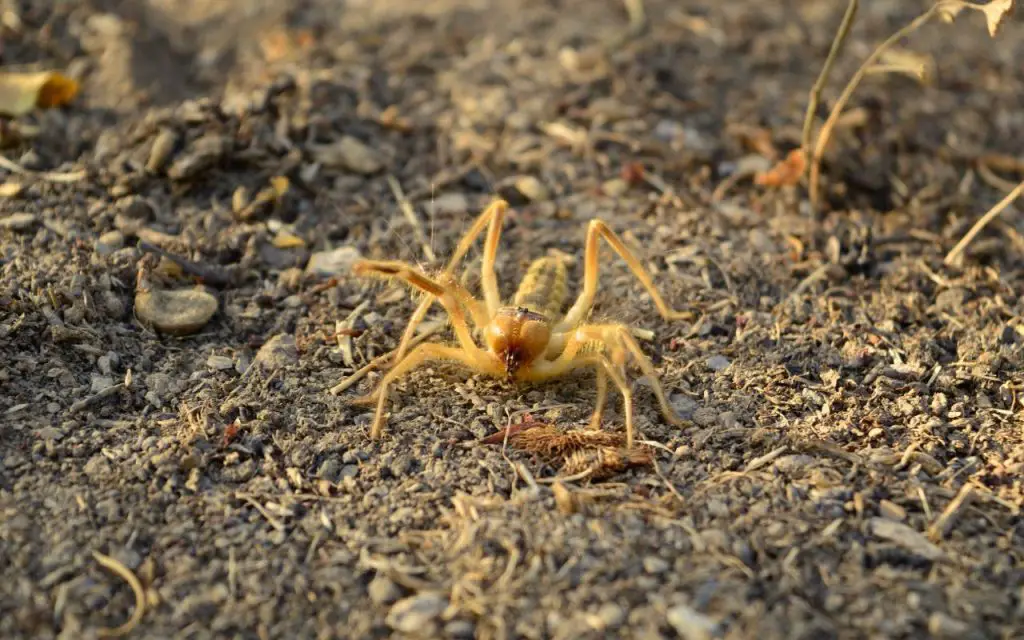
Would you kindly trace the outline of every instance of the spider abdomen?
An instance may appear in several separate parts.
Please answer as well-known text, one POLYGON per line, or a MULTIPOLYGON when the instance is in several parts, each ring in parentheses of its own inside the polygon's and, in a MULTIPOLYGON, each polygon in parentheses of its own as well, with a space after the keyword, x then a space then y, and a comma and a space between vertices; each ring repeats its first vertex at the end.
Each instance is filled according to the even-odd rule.
POLYGON ((568 274, 563 259, 548 256, 536 259, 530 265, 514 297, 514 306, 525 308, 550 318, 559 316, 568 296, 568 274))

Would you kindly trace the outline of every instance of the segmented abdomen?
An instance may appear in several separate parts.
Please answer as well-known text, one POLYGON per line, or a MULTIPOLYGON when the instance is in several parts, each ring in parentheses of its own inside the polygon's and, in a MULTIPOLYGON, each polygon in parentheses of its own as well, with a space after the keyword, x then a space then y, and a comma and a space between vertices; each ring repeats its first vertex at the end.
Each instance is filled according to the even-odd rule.
POLYGON ((568 295, 568 274, 563 260, 555 257, 543 257, 535 260, 531 263, 515 295, 514 302, 515 306, 527 308, 532 311, 542 314, 549 318, 559 316, 568 295))

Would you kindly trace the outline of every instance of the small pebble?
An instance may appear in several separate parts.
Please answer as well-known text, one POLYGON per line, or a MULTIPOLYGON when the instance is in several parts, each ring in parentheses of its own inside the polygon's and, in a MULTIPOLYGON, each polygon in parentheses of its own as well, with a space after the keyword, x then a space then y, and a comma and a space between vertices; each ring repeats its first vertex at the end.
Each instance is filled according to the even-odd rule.
POLYGON ((655 556, 648 556, 643 559, 644 570, 648 573, 653 574, 657 574, 665 572, 669 567, 669 563, 663 559, 655 556))
POLYGON ((624 180, 620 178, 615 178, 604 182, 602 186, 602 190, 605 195, 612 197, 617 197, 621 196, 627 192, 629 188, 629 184, 624 180))
POLYGON ((718 372, 722 371, 730 365, 730 360, 724 356, 716 355, 707 359, 706 362, 707 367, 713 371, 718 372))
POLYGON ((365 175, 375 174, 385 167, 385 160, 380 152, 368 146, 356 138, 349 136, 344 136, 335 143, 317 147, 314 152, 314 156, 317 161, 330 168, 339 168, 365 175))
POLYGON ((219 303, 214 296, 200 289, 184 289, 182 290, 151 290, 137 292, 135 299, 135 311, 140 320, 159 331, 175 335, 187 335, 197 332, 205 326, 217 311, 219 303))
POLYGON ((877 537, 894 543, 910 552, 932 561, 941 559, 946 556, 942 549, 937 546, 921 533, 907 525, 882 518, 872 518, 869 522, 870 532, 877 537))
POLYGON ((718 625, 713 619, 686 605, 678 605, 668 610, 667 615, 667 621, 675 630, 678 635, 686 640, 708 640, 713 637, 718 625))
POLYGON ((427 211, 433 214, 458 214, 467 212, 470 208, 470 203, 468 197, 462 193, 454 192, 456 193, 447 193, 439 195, 426 205, 427 211))
POLYGON ((401 598, 402 594, 401 588, 390 579, 382 575, 377 575, 371 581, 368 586, 368 594, 371 600, 377 604, 392 604, 401 598))
POLYGON ((97 255, 105 257, 110 255, 124 247, 125 241, 125 237, 123 233, 115 230, 102 234, 97 240, 94 249, 97 255))
POLYGON ((967 291, 962 288, 951 288, 943 291, 936 296, 935 307, 939 310, 951 312, 956 312, 960 310, 964 303, 967 297, 967 291))
POLYGON ((231 357, 212 354, 207 358, 207 366, 212 369, 217 370, 228 370, 234 368, 234 361, 231 357))
POLYGON ((541 202, 549 200, 551 195, 549 190, 540 180, 533 176, 521 176, 515 180, 514 187, 527 199, 534 202, 541 202))
POLYGON ((436 630, 436 620, 444 612, 448 605, 448 600, 440 594, 432 593, 422 593, 396 602, 391 608, 386 618, 386 624, 395 630, 404 633, 432 636, 436 630))
POLYGON ((361 256, 358 250, 350 246, 344 246, 333 250, 314 253, 310 257, 305 270, 306 274, 326 278, 347 274, 351 271, 352 266, 361 256))
POLYGON ((968 637, 971 630, 967 624, 959 620, 957 620, 942 612, 935 612, 929 617, 928 624, 928 629, 933 638, 941 638, 958 639, 968 637))
POLYGON ((253 365, 258 364, 268 371, 289 366, 298 363, 299 356, 294 336, 287 334, 278 334, 269 339, 258 351, 253 361, 253 365))
POLYGON ((901 522, 906 519, 906 511, 900 506, 888 500, 882 499, 879 504, 879 511, 882 516, 883 517, 894 521, 901 522))
POLYGON ((115 384, 112 377, 102 375, 92 374, 91 378, 90 391, 92 393, 97 393, 106 389, 114 385, 115 384))

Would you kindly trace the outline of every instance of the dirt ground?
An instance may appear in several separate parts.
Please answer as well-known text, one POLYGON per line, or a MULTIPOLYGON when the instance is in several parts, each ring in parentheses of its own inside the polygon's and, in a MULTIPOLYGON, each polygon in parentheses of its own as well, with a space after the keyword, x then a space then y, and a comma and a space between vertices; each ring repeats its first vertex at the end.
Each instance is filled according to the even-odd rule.
MULTIPOLYGON (((804 189, 770 189, 731 175, 797 147, 807 98, 846 3, 647 0, 647 28, 631 33, 625 6, 614 0, 311 0, 286 3, 243 0, 5 0, 1 64, 66 70, 84 84, 74 104, 7 123, 5 156, 34 171, 86 171, 80 180, 6 175, 24 188, 0 201, 0 632, 3 638, 98 638, 144 608, 130 638, 370 638, 397 635, 456 638, 1008 638, 1024 636, 1021 391, 1024 387, 1024 228, 1012 207, 971 244, 960 266, 944 266, 943 257, 982 213, 1024 176, 1024 26, 1018 16, 992 41, 979 15, 927 27, 911 44, 935 59, 929 86, 900 73, 867 79, 825 160, 827 212, 812 212, 804 189), (654 333, 643 344, 687 427, 667 425, 645 380, 636 381, 635 421, 656 462, 597 483, 587 478, 552 483, 558 465, 480 439, 528 416, 568 429, 586 425, 595 399, 594 376, 585 372, 553 384, 514 387, 443 364, 425 366, 394 386, 383 440, 368 439, 372 409, 350 404, 381 378, 378 370, 339 394, 332 387, 396 344, 416 302, 397 285, 351 277, 352 256, 404 259, 435 270, 495 193, 513 203, 497 262, 503 291, 511 292, 530 259, 557 250, 574 257, 572 284, 578 283, 587 221, 605 219, 641 255, 670 304, 692 312, 692 320, 665 322, 623 263, 604 248, 595 318, 627 322, 654 333), (134 302, 141 267, 155 289, 204 289, 218 301, 218 312, 192 336, 153 331, 134 302), (100 566, 109 556, 124 575, 100 566), (139 580, 141 603, 125 576, 139 580)), ((845 52, 824 92, 823 114, 871 47, 928 6, 924 1, 864 1, 845 52)), ((614 398, 602 427, 622 431, 622 405, 614 398)), ((427 325, 443 328, 437 307, 427 325)))

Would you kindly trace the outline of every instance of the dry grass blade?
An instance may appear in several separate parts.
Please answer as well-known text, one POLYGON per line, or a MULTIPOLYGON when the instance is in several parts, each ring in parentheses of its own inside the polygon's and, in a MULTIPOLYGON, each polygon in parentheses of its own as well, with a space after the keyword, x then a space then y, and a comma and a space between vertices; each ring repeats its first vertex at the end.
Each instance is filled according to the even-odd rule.
POLYGON ((950 265, 954 263, 973 239, 993 220, 1005 210, 1011 204, 1024 193, 1024 181, 1022 181, 999 202, 981 217, 957 244, 946 256, 943 264, 950 265))
POLYGON ((144 615, 145 611, 146 598, 144 589, 138 578, 124 565, 116 559, 94 551, 93 556, 100 565, 123 579, 132 589, 135 599, 135 608, 129 620, 117 628, 102 628, 97 631, 97 636, 105 638, 113 638, 125 636, 132 632, 139 623, 144 615))
POLYGON ((3 156, 0 156, 0 168, 10 171, 17 174, 35 176, 48 181, 62 183, 76 182, 86 177, 86 171, 78 171, 65 173, 49 172, 36 172, 28 170, 14 162, 3 156))

